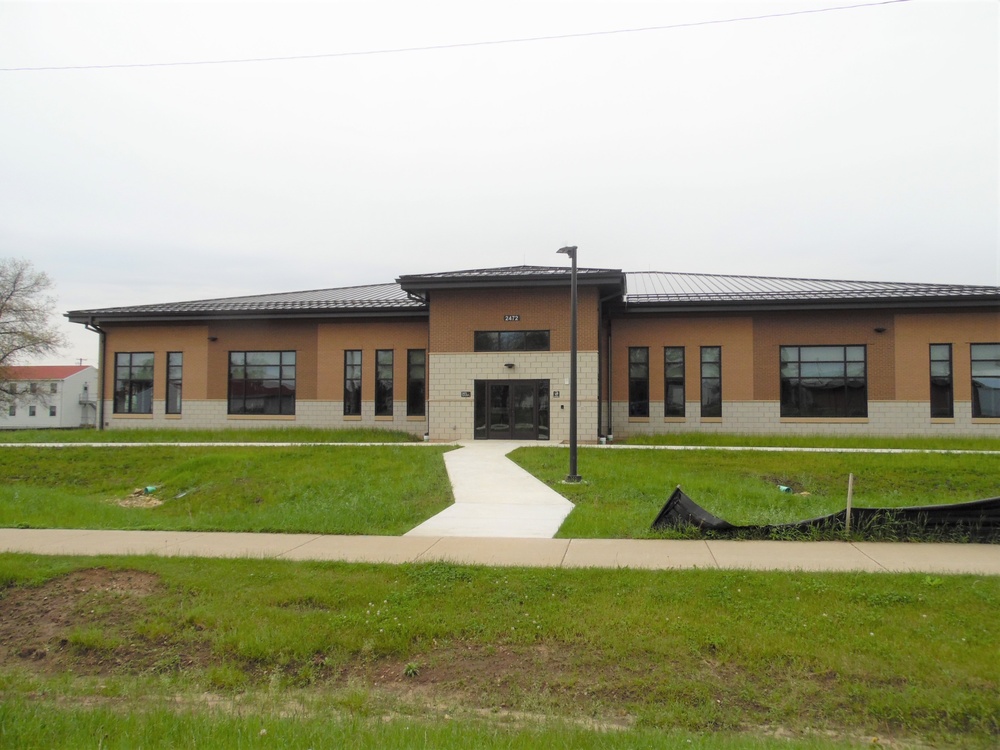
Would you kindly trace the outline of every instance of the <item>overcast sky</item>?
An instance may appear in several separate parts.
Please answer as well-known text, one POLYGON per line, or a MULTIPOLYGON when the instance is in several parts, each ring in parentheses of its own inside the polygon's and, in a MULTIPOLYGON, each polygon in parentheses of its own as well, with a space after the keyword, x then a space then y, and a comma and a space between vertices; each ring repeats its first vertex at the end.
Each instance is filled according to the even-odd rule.
MULTIPOLYGON (((433 2, 366 0, 304 3, 0 3, 0 256, 26 257, 55 280, 59 315, 68 310, 388 282, 403 274, 510 265, 563 265, 558 247, 577 244, 581 266, 620 269, 998 285, 998 3, 994 0, 923 0, 727 23, 689 24, 849 5, 866 0, 765 2, 495 1, 433 2), (381 54, 331 55, 680 25, 675 28, 381 54), (311 55, 326 57, 268 62, 23 71, 25 67, 135 65, 311 55)), ((97 361, 97 337, 65 322, 72 346, 45 362, 97 361)))

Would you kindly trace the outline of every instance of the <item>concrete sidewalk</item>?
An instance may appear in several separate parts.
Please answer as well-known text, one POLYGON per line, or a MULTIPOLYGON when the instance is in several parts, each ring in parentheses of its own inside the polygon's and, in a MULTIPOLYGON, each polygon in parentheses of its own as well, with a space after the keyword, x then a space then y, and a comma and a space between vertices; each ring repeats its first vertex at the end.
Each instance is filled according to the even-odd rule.
POLYGON ((394 537, 188 532, 0 529, 0 551, 55 555, 140 555, 317 560, 374 563, 398 563, 444 561, 465 564, 561 568, 706 569, 897 572, 1000 575, 1000 546, 980 544, 940 544, 689 540, 590 540, 414 536, 394 537))
POLYGON ((450 536, 467 537, 542 538, 553 538, 574 506, 571 502, 508 459, 507 454, 523 445, 537 446, 536 442, 524 443, 509 441, 471 441, 459 443, 459 449, 444 453, 444 461, 454 495, 455 503, 408 532, 405 536, 436 537, 450 536))

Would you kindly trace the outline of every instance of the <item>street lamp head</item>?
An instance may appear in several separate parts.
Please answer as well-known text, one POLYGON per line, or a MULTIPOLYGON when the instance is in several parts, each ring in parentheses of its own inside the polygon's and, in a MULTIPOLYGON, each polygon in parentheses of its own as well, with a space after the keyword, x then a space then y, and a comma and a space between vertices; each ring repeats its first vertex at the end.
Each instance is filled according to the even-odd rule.
POLYGON ((572 258, 576 257, 577 246, 567 246, 558 250, 556 254, 566 254, 572 258))

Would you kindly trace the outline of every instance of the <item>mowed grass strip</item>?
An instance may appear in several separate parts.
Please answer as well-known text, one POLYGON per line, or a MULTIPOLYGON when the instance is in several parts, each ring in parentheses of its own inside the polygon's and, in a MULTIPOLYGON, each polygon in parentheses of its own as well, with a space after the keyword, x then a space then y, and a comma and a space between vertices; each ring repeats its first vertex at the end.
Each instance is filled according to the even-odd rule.
POLYGON ((855 475, 853 504, 866 507, 895 507, 963 502, 1000 495, 1000 455, 915 453, 906 454, 781 452, 713 450, 672 451, 651 449, 617 450, 582 448, 579 453, 578 467, 584 481, 579 485, 562 484, 567 472, 567 449, 531 447, 512 452, 510 458, 572 501, 576 506, 558 533, 563 538, 646 538, 679 535, 683 532, 653 532, 649 527, 677 484, 695 501, 716 516, 738 525, 787 523, 829 514, 845 508, 849 474, 855 475), (780 486, 788 487, 792 492, 781 492, 780 486))
POLYGON ((882 737, 933 742, 942 747, 990 747, 1000 732, 1000 663, 995 646, 1000 638, 1000 579, 995 577, 868 574, 755 573, 734 571, 673 571, 500 569, 442 564, 385 566, 275 561, 126 558, 91 559, 2 554, 0 564, 3 652, 0 656, 0 704, 28 707, 39 696, 54 697, 63 707, 83 704, 95 709, 126 695, 138 708, 113 707, 126 715, 164 704, 160 696, 188 696, 179 705, 223 706, 226 695, 242 706, 261 706, 311 719, 319 715, 428 720, 482 718, 498 727, 517 716, 619 729, 769 734, 778 729, 797 737, 820 733, 837 738, 882 737))
POLYGON ((56 448, 12 447, 0 449, 0 527, 138 529, 345 534, 401 534, 448 506, 453 500, 442 457, 447 448, 337 445, 310 447, 180 447, 147 445, 131 447, 68 447, 56 448))
POLYGON ((214 442, 227 443, 252 442, 388 443, 415 442, 419 439, 408 433, 400 431, 364 428, 333 430, 313 428, 288 427, 286 428, 202 430, 178 429, 127 429, 105 430, 83 429, 12 430, 0 431, 0 442, 17 444, 30 443, 190 443, 214 442))

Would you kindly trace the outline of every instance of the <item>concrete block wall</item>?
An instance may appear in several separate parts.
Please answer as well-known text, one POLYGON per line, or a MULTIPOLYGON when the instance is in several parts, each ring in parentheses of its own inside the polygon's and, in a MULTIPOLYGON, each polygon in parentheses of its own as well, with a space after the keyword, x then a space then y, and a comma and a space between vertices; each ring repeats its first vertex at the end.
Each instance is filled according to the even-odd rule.
POLYGON ((121 415, 112 413, 113 401, 105 401, 105 424, 108 429, 235 429, 297 427, 327 429, 347 429, 368 428, 404 431, 420 437, 427 431, 427 419, 405 416, 406 401, 394 401, 394 417, 374 417, 374 401, 362 401, 362 413, 359 418, 343 416, 343 403, 339 401, 296 400, 296 415, 276 415, 260 416, 228 414, 226 400, 201 400, 185 399, 181 415, 166 415, 164 400, 154 400, 152 415, 121 415))
POLYGON ((650 402, 650 419, 637 420, 628 418, 628 401, 615 401, 613 405, 613 434, 617 440, 632 435, 648 435, 692 432, 711 432, 747 434, 840 435, 869 436, 963 436, 1000 437, 1000 420, 971 419, 971 402, 955 402, 955 418, 951 420, 930 419, 928 402, 912 401, 869 401, 867 419, 781 419, 780 403, 769 401, 728 401, 723 403, 722 419, 700 419, 700 402, 687 402, 685 419, 663 418, 663 402, 650 402))
MULTIPOLYGON (((469 440, 474 438, 474 384, 476 380, 550 380, 550 440, 557 443, 569 439, 570 352, 488 352, 483 353, 433 353, 429 355, 430 439, 435 440, 469 440), (514 364, 513 368, 504 367, 506 363, 514 364)), ((578 352, 578 440, 583 441, 596 441, 598 404, 598 352, 578 352)))

